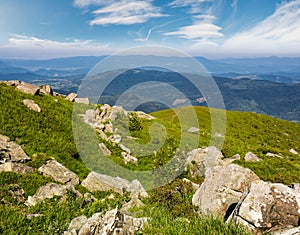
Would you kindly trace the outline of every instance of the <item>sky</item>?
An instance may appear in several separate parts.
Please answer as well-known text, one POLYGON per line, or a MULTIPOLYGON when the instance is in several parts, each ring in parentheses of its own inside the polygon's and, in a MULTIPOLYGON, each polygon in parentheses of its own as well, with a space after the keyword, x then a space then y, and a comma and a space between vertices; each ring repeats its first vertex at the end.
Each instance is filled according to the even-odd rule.
POLYGON ((300 56, 300 0, 169 0, 39 0, 0 0, 0 58, 48 58, 87 55, 107 55, 132 47, 148 45, 157 45, 170 47, 195 56, 202 56, 210 58, 239 57, 256 57, 273 56, 296 57, 300 56))

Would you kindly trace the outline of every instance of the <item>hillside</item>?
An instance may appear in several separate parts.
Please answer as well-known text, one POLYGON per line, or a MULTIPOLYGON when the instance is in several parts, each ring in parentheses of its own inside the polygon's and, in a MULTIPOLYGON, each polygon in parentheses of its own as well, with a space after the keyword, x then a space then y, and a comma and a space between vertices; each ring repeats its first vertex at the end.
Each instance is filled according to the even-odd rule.
MULTIPOLYGON (((90 172, 80 158, 73 139, 72 122, 73 103, 61 97, 40 94, 34 96, 17 91, 13 88, 0 83, 0 134, 8 137, 23 148, 25 153, 32 159, 25 164, 35 169, 44 165, 53 158, 78 175, 80 182, 85 181, 90 172), (25 99, 34 100, 41 108, 42 112, 34 112, 21 103, 25 99)), ((14 172, 0 172, 0 182, 1 186, 0 197, 0 233, 7 234, 61 234, 68 229, 68 225, 73 218, 82 215, 90 217, 97 212, 105 213, 115 208, 123 208, 132 199, 128 192, 122 195, 113 191, 106 192, 92 191, 82 184, 73 186, 75 191, 70 190, 61 200, 56 196, 30 207, 26 206, 28 196, 33 196, 40 187, 50 182, 59 183, 50 177, 44 175, 38 170, 22 176, 14 172), (77 197, 78 192, 86 197, 77 197), (87 199, 86 195, 91 195, 92 200, 87 199)), ((241 154, 241 160, 235 161, 239 165, 249 168, 262 180, 286 184, 299 183, 300 157, 290 152, 291 148, 300 153, 300 125, 298 124, 253 113, 226 111, 227 120, 225 142, 221 151, 225 158, 224 162, 236 154, 241 154), (244 155, 251 151, 263 160, 259 162, 249 162, 245 161, 244 155), (275 154, 283 158, 266 156, 267 152, 275 154)), ((187 178, 197 184, 202 184, 204 176, 193 177, 189 171, 182 174, 175 180, 164 186, 149 191, 149 197, 141 200, 143 205, 142 209, 136 208, 128 210, 133 217, 150 217, 149 224, 143 234, 191 234, 196 231, 200 234, 248 234, 245 229, 230 223, 225 225, 223 218, 206 217, 198 215, 192 202, 192 198, 195 192, 192 184, 185 184, 183 178, 187 178)), ((144 145, 149 141, 148 129, 151 124, 158 122, 165 126, 168 135, 165 143, 160 151, 147 157, 137 157, 138 164, 130 162, 126 164, 121 156, 121 149, 107 140, 99 139, 108 146, 111 151, 111 160, 128 169, 141 170, 156 168, 169 160, 177 147, 180 134, 180 126, 174 112, 170 110, 164 110, 150 114, 157 118, 153 120, 145 120, 134 116, 130 118, 131 135, 144 145)), ((200 132, 199 147, 207 146, 211 137, 211 127, 209 110, 204 107, 194 107, 198 117, 200 132)), ((184 128, 192 127, 193 121, 183 114, 192 108, 188 107, 178 110, 186 117, 184 128)), ((197 133, 183 132, 187 138, 193 139, 197 133)), ((97 107, 91 106, 80 106, 81 111, 97 107)), ((160 133, 156 133, 157 137, 153 143, 160 142, 160 133)), ((126 147, 131 145, 129 139, 126 143, 126 147)), ((96 106, 103 110, 104 105, 96 106)))

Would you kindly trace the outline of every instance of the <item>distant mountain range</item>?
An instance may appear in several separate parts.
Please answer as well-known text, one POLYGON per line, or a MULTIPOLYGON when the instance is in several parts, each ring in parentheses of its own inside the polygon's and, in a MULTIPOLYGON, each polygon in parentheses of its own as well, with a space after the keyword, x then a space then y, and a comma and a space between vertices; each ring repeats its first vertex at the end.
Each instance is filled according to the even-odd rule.
MULTIPOLYGON (((209 60, 203 57, 195 57, 213 76, 223 96, 226 109, 231 110, 250 111, 266 114, 288 120, 300 121, 300 58, 281 58, 277 57, 237 59, 233 58, 209 60)), ((15 59, 4 59, 0 60, 0 80, 20 80, 38 84, 50 84, 57 92, 65 94, 72 92, 76 92, 83 79, 90 70, 106 57, 85 56, 87 57, 79 57, 61 58, 45 60, 15 59)), ((155 68, 149 67, 127 72, 123 74, 111 84, 102 98, 102 102, 106 102, 112 104, 122 92, 137 82, 141 82, 150 81, 158 78, 162 81, 170 84, 185 92, 193 105, 207 105, 203 100, 200 104, 196 99, 203 98, 187 81, 180 80, 178 74, 166 70, 162 68, 155 68), (126 79, 125 83, 122 79, 126 79)), ((180 72, 182 64, 174 57, 153 57, 152 55, 151 59, 160 60, 163 68, 165 63, 173 64, 173 67, 178 67, 180 72)), ((141 107, 145 111, 154 111, 164 108, 156 104, 149 104, 141 107)), ((133 56, 130 60, 142 60, 151 56, 133 56)), ((194 71, 185 71, 192 73, 194 71)))

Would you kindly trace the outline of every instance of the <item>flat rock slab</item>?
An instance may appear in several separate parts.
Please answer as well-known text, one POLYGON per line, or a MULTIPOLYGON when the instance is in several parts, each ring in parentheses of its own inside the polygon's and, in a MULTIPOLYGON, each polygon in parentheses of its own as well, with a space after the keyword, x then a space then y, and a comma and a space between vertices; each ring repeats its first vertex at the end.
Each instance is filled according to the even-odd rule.
POLYGON ((39 93, 40 88, 38 86, 31 84, 23 82, 22 82, 16 86, 16 89, 25 93, 33 95, 38 95, 39 93))
POLYGON ((30 160, 30 158, 24 151, 21 146, 13 142, 5 142, 8 140, 6 139, 3 143, 0 139, 0 163, 9 162, 25 162, 30 160))
POLYGON ((42 172, 43 175, 50 177, 54 180, 61 183, 65 184, 69 183, 68 184, 76 185, 79 184, 79 179, 77 175, 58 162, 54 160, 50 160, 44 165, 39 168, 38 171, 42 172))

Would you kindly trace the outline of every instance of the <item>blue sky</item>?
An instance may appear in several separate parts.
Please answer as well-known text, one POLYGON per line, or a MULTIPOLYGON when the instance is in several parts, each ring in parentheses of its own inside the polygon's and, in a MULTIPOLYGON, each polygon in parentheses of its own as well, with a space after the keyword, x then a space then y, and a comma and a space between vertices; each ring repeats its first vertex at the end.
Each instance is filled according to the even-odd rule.
POLYGON ((286 56, 300 56, 300 0, 169 0, 120 0, 116 1, 110 0, 0 0, 0 58, 44 58, 63 57, 81 55, 107 55, 131 47, 147 45, 161 45, 175 48, 193 55, 204 56, 211 58, 230 57, 286 56))

